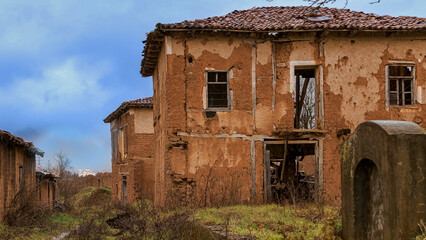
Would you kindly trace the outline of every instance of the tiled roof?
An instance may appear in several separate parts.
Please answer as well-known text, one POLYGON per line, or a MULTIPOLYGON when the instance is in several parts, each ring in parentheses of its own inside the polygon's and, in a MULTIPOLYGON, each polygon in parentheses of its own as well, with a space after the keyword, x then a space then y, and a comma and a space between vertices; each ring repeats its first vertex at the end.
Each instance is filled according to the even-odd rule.
POLYGON ((152 108, 153 106, 153 97, 149 97, 145 98, 142 98, 123 102, 117 109, 110 114, 103 120, 106 124, 111 122, 119 116, 121 115, 129 109, 132 108, 152 108))
POLYGON ((22 138, 15 136, 9 132, 4 130, 0 130, 0 141, 15 145, 21 146, 25 148, 29 151, 33 153, 43 157, 44 156, 44 152, 39 149, 32 144, 31 142, 27 142, 22 139, 22 138))
POLYGON ((157 24, 157 28, 155 31, 148 33, 143 52, 143 56, 141 72, 142 76, 152 76, 163 40, 163 33, 169 31, 185 31, 200 30, 204 31, 267 32, 279 31, 280 32, 303 31, 340 30, 376 30, 383 31, 387 30, 398 31, 426 31, 426 18, 411 17, 403 16, 398 17, 384 16, 380 16, 376 14, 353 11, 347 9, 325 8, 320 8, 316 10, 312 7, 300 6, 298 7, 262 7, 239 11, 235 11, 223 16, 217 16, 199 20, 185 21, 179 23, 165 24, 157 24))
POLYGON ((314 12, 314 7, 267 7, 253 8, 248 10, 236 11, 223 16, 210 17, 205 19, 169 24, 160 24, 159 29, 213 29, 236 30, 262 31, 281 30, 299 30, 322 29, 368 30, 426 30, 426 18, 410 17, 402 17, 380 16, 375 14, 352 11, 348 9, 325 8, 320 8, 314 12))

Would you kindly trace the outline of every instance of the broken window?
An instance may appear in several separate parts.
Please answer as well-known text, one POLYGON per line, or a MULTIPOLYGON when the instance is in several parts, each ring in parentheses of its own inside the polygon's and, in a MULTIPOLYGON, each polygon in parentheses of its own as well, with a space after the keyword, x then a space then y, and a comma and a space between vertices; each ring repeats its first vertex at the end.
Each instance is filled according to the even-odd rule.
POLYGON ((206 73, 207 77, 207 107, 210 109, 225 109, 229 108, 229 96, 228 71, 210 71, 206 73))
POLYGON ((265 178, 266 198, 267 202, 283 202, 287 200, 292 201, 302 200, 313 201, 316 197, 315 192, 317 185, 316 156, 315 152, 316 144, 311 142, 301 143, 286 143, 282 144, 277 142, 265 145, 265 178))
POLYGON ((115 141, 113 148, 115 152, 116 150, 116 158, 120 161, 124 160, 127 156, 128 147, 127 144, 128 144, 127 137, 128 133, 127 130, 127 126, 125 126, 120 128, 114 137, 116 138, 116 143, 115 141))
POLYGON ((389 104, 399 106, 410 105, 414 105, 414 88, 413 84, 414 76, 414 66, 410 65, 395 65, 393 66, 388 66, 388 73, 389 95, 389 104))
POLYGON ((299 129, 311 129, 315 128, 316 122, 316 85, 315 68, 309 68, 307 69, 295 69, 295 73, 294 106, 294 128, 299 129))

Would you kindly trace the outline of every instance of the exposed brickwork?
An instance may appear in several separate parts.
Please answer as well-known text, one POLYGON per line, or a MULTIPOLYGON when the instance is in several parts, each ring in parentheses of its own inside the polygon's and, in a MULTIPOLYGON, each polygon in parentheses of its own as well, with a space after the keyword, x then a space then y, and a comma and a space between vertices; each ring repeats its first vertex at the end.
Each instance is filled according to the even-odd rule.
POLYGON ((112 175, 111 186, 114 199, 123 201, 125 197, 127 202, 133 202, 140 199, 153 199, 154 179, 153 161, 154 149, 154 138, 152 121, 152 98, 147 98, 137 101, 129 101, 122 104, 115 112, 121 109, 118 114, 112 114, 104 121, 110 122, 111 130, 112 154, 112 175))
POLYGON ((12 200, 19 191, 21 189, 26 188, 30 189, 35 187, 36 181, 35 169, 36 167, 35 154, 41 154, 40 150, 36 149, 32 143, 26 142, 22 139, 14 136, 8 132, 0 130, 0 192, 2 193, 0 197, 0 219, 2 219, 12 200), (22 177, 20 180, 20 171, 22 177))

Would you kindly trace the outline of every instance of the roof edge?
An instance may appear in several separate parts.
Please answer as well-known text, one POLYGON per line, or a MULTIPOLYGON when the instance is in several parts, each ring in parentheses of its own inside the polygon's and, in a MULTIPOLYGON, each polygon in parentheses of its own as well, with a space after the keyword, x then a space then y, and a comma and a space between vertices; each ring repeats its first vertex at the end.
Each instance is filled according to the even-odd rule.
MULTIPOLYGON (((130 101, 125 101, 115 110, 106 117, 103 121, 105 123, 109 123, 116 119, 128 110, 132 108, 153 108, 153 103, 138 103, 130 101)), ((152 100, 152 97, 144 98, 144 99, 148 99, 151 98, 152 100)), ((132 100, 135 101, 137 100, 132 100)))

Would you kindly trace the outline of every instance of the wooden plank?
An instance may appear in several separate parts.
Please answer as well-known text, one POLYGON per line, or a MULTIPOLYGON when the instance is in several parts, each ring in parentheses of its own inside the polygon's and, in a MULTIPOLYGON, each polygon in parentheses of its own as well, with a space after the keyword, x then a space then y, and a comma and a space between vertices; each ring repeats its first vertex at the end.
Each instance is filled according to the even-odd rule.
POLYGON ((270 203, 272 199, 271 198, 272 194, 271 193, 271 183, 270 164, 270 151, 268 150, 266 150, 266 144, 264 144, 264 200, 266 203, 270 203))
POLYGON ((287 156, 288 152, 288 137, 287 137, 284 150, 283 163, 281 169, 281 174, 280 178, 281 182, 282 182, 284 178, 284 174, 286 163, 287 156))

